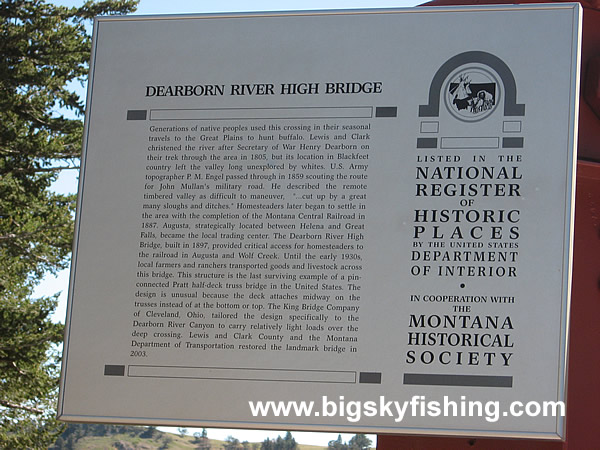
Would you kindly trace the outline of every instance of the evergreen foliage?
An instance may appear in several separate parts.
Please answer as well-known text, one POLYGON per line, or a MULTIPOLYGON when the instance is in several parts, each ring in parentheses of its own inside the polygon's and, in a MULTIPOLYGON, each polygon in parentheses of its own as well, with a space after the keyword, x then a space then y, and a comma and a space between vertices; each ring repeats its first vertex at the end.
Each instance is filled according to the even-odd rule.
POLYGON ((53 445, 49 447, 49 450, 67 450, 73 448, 78 441, 86 437, 93 436, 105 437, 106 436, 113 436, 126 434, 132 437, 139 437, 143 438, 148 435, 148 430, 152 429, 150 433, 150 437, 159 440, 165 435, 154 427, 146 427, 123 425, 89 424, 69 424, 58 438, 53 445))
POLYGON ((328 449, 335 450, 367 450, 372 446, 372 442, 366 435, 362 434, 357 434, 352 437, 348 443, 344 443, 340 434, 337 439, 329 441, 328 445, 328 449))
POLYGON ((329 441, 328 445, 328 449, 337 450, 347 450, 347 444, 343 443, 341 435, 338 435, 338 439, 329 441))
POLYGON ((349 450, 366 450, 370 448, 373 442, 364 434, 357 434, 352 437, 348 443, 349 450))
POLYGON ((297 450, 297 444, 291 433, 288 431, 284 438, 278 436, 275 440, 271 440, 268 438, 264 441, 261 446, 261 450, 297 450))
POLYGON ((0 152, 0 448, 47 448, 63 428, 55 420, 59 355, 57 347, 62 340, 62 326, 51 322, 50 317, 55 308, 57 296, 33 300, 32 291, 46 273, 55 273, 68 265, 72 239, 75 196, 54 194, 49 187, 62 170, 78 169, 83 126, 81 118, 84 103, 70 88, 72 82, 85 81, 92 42, 84 26, 96 15, 123 13, 133 11, 138 1, 125 0, 89 1, 79 7, 70 8, 51 4, 41 0, 3 0, 0 4, 0 152), (68 111, 73 118, 64 117, 68 111))

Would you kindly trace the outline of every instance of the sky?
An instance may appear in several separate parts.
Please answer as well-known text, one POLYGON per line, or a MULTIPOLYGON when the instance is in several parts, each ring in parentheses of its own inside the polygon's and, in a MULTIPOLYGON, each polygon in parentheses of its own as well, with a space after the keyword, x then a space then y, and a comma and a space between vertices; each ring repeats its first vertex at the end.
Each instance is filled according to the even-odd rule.
MULTIPOLYGON (((391 8, 412 7, 424 2, 405 0, 256 0, 252 1, 228 0, 141 0, 135 15, 172 14, 194 14, 229 12, 317 10, 348 9, 391 8)), ((69 280, 69 269, 59 273, 56 277, 50 276, 46 277, 35 292, 36 296, 50 295, 60 292, 59 305, 53 317, 56 322, 64 322, 66 311, 67 295, 69 280)), ((242 441, 261 442, 267 438, 275 439, 279 435, 286 435, 283 431, 248 430, 208 429, 208 438, 225 440, 230 435, 242 441)), ((304 444, 327 446, 328 442, 337 438, 338 433, 326 433, 294 432, 293 436, 297 442, 304 444)), ((78 175, 77 171, 66 171, 53 186, 54 190, 61 193, 73 193, 77 191, 78 175)), ((58 0, 54 2, 69 6, 80 6, 84 0, 58 0)), ((352 434, 342 434, 342 440, 347 441, 351 438, 352 434)), ((178 429, 162 427, 162 430, 176 433, 178 429)), ((81 96, 86 95, 83 86, 80 91, 81 96)), ((188 433, 193 433, 199 430, 189 428, 188 433)), ((369 436, 375 445, 376 436, 369 436)))

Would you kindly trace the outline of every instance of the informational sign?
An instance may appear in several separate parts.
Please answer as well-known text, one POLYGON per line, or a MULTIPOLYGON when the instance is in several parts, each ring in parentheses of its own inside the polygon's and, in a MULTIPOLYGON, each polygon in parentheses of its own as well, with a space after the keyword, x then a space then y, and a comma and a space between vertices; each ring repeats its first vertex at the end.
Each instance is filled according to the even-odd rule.
POLYGON ((578 4, 283 13, 99 18, 95 26, 59 410, 61 420, 121 423, 392 433, 561 438, 565 427, 563 414, 543 414, 540 404, 565 401, 565 391, 581 11, 578 4))

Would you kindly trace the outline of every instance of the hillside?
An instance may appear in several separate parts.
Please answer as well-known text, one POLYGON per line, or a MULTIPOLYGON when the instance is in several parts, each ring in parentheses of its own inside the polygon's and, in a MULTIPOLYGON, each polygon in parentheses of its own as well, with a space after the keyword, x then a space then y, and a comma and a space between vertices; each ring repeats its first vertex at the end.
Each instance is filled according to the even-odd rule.
MULTIPOLYGON (((53 446, 49 450, 175 450, 193 449, 204 450, 260 450, 263 443, 259 442, 252 443, 246 442, 241 442, 233 437, 225 441, 210 439, 197 433, 195 436, 170 434, 161 431, 153 427, 129 426, 94 424, 69 424, 53 446)), ((299 444, 294 447, 295 442, 291 435, 286 435, 285 438, 279 437, 277 441, 273 440, 267 450, 286 450, 290 449, 305 450, 317 450, 326 449, 327 447, 314 446, 299 444)))

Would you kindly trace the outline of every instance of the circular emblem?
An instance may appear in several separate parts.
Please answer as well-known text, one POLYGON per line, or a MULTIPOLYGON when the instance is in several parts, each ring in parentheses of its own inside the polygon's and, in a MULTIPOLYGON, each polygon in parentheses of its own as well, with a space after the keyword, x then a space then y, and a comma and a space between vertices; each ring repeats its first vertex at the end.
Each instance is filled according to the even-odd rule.
POLYGON ((485 119, 494 111, 499 103, 500 97, 500 84, 495 76, 489 71, 480 67, 471 66, 467 67, 462 67, 454 71, 448 78, 444 89, 445 91, 444 100, 447 108, 451 114, 460 120, 468 122, 473 122, 485 119))

